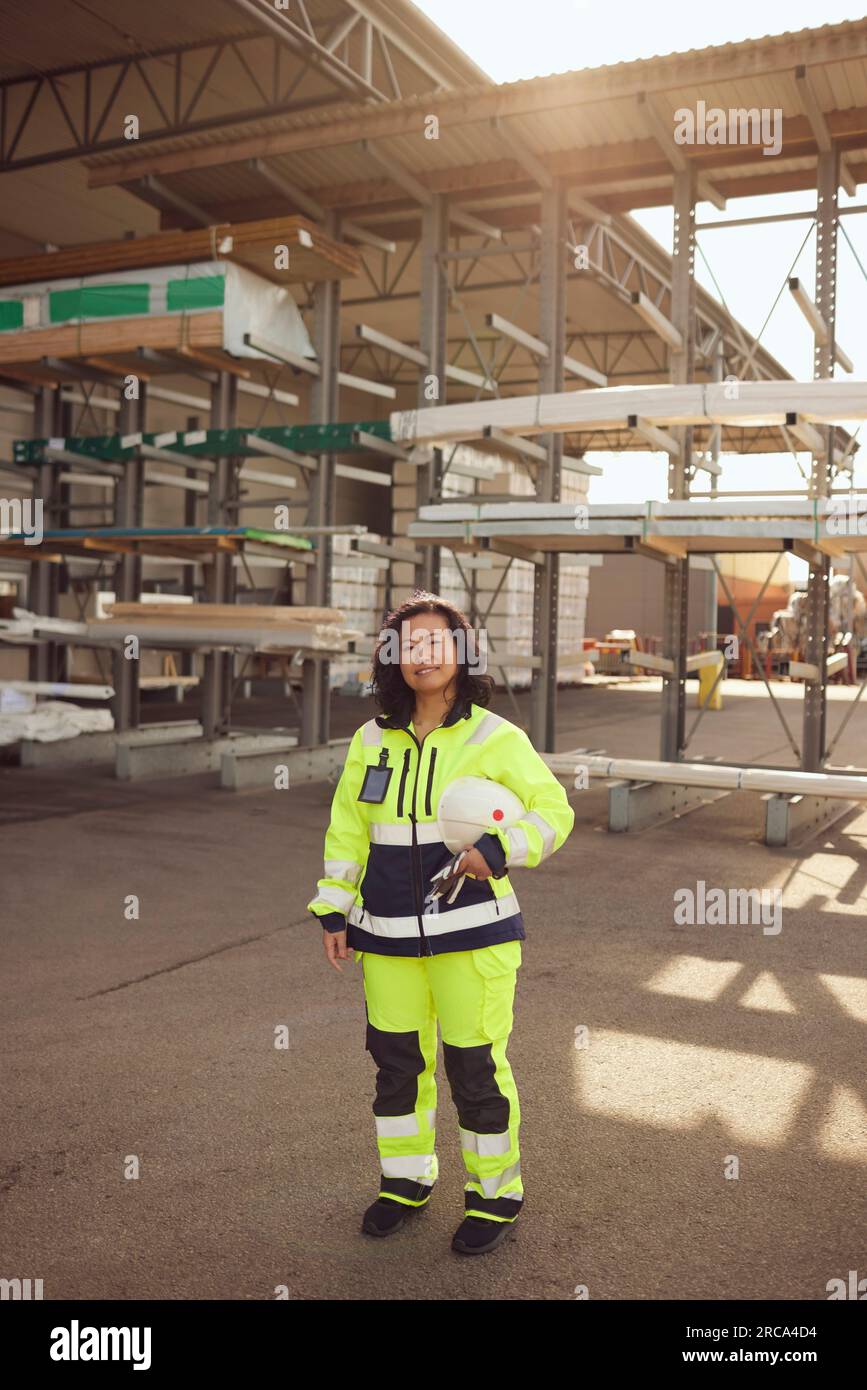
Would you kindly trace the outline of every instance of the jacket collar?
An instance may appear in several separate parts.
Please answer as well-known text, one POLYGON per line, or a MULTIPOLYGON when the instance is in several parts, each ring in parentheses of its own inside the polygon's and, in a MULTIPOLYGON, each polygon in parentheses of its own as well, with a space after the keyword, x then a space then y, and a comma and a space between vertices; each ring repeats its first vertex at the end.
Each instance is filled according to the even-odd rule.
MULTIPOLYGON (((472 715, 472 700, 455 700, 448 714, 439 727, 449 727, 462 719, 469 719, 472 715)), ((408 731, 410 719, 403 723, 398 722, 395 716, 379 715, 375 717, 375 723, 384 729, 399 729, 408 731)))

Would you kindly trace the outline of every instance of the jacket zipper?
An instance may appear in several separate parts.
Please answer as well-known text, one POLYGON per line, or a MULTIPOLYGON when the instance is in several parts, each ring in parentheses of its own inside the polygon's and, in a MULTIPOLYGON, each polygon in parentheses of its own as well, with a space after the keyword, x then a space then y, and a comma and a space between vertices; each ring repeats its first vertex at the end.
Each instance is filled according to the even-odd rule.
POLYGON ((426 949, 427 939, 423 927, 421 889, 422 869, 420 851, 417 835, 416 798, 422 758, 422 748, 425 736, 420 742, 408 728, 406 731, 416 744, 419 754, 414 783, 410 816, 412 828, 412 878, 420 936, 420 946, 419 955, 433 954, 426 949))
POLYGON ((397 807, 397 814, 399 818, 403 815, 403 805, 404 791, 409 768, 410 750, 405 750, 404 760, 398 794, 397 807))
POLYGON ((431 752, 425 796, 425 813, 432 816, 431 799, 432 787, 437 750, 434 745, 431 752))

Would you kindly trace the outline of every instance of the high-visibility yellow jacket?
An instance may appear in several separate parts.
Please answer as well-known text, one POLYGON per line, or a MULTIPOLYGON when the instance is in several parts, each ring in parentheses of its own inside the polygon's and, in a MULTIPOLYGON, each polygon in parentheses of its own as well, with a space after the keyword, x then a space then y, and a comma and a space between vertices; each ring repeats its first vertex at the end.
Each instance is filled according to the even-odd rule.
MULTIPOLYGON (((419 741, 411 725, 403 726, 384 714, 369 719, 353 736, 333 799, 324 852, 324 873, 307 908, 327 930, 347 930, 347 944, 357 949, 381 954, 418 956, 473 949, 525 937, 522 914, 507 872, 513 867, 538 867, 563 844, 574 826, 574 813, 564 789, 520 727, 476 703, 454 704, 444 722, 419 741), (511 828, 485 833, 475 842, 494 872, 484 881, 468 875, 453 903, 429 896, 432 876, 453 857, 439 834, 436 817, 440 797, 448 784, 463 776, 486 777, 514 791, 526 809, 526 816, 511 828), (358 800, 368 769, 392 769, 383 801, 358 800)), ((367 776, 367 791, 380 796, 385 776, 367 776)))

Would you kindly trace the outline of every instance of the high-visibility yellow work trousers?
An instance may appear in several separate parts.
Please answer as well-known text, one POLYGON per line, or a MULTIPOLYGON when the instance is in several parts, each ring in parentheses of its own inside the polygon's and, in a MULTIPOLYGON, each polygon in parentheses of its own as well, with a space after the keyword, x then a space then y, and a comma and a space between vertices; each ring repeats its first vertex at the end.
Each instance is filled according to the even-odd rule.
POLYGON ((519 1148, 520 1106, 506 1047, 512 1027, 517 970, 521 962, 521 941, 515 940, 493 946, 415 958, 355 951, 355 961, 362 960, 367 1020, 366 1046, 377 1065, 374 1113, 381 1172, 380 1196, 415 1206, 425 1205, 439 1172, 435 1147, 437 1092, 435 1079, 439 1020, 446 1072, 458 1116, 462 1153, 468 1180, 465 1185, 465 1213, 502 1222, 516 1219, 523 1201, 519 1148))

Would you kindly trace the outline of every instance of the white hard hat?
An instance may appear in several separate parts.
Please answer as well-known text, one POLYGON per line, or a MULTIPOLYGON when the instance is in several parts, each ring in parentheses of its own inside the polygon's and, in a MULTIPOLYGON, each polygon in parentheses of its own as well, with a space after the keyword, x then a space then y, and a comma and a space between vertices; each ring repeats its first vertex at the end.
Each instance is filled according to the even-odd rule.
POLYGON ((452 781, 441 795, 437 811, 437 822, 444 844, 454 853, 475 842, 482 834, 498 829, 507 829, 526 815, 526 810, 519 798, 508 788, 490 779, 481 777, 462 777, 452 781))

